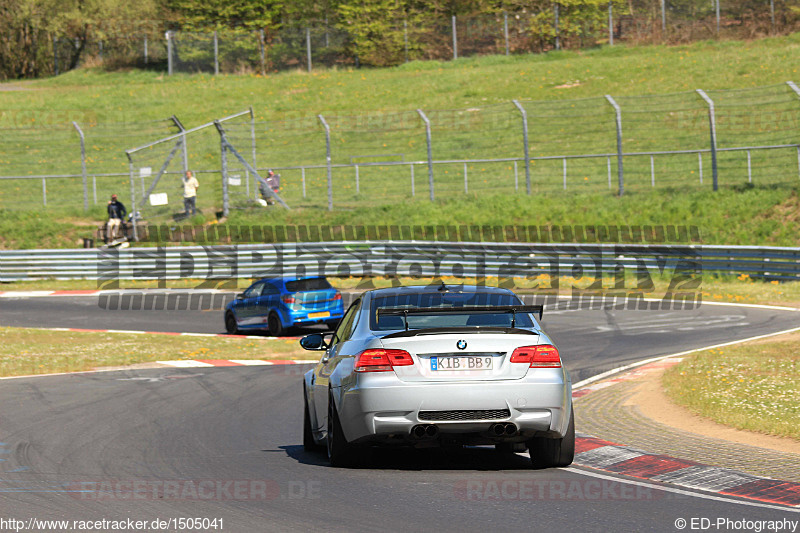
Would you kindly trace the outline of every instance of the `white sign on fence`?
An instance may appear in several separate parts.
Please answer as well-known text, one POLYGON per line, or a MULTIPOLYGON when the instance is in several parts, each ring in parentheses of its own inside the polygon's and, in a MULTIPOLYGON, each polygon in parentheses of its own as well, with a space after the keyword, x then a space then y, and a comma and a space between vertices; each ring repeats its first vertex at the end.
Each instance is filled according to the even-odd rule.
POLYGON ((239 175, 233 175, 229 176, 228 181, 229 185, 236 186, 241 186, 242 182, 241 181, 241 176, 239 175))
POLYGON ((150 167, 141 167, 139 170, 139 176, 142 177, 148 177, 152 175, 152 168, 150 167))
POLYGON ((154 193, 149 196, 149 202, 151 206, 159 206, 168 204, 168 195, 165 191, 164 193, 154 193))

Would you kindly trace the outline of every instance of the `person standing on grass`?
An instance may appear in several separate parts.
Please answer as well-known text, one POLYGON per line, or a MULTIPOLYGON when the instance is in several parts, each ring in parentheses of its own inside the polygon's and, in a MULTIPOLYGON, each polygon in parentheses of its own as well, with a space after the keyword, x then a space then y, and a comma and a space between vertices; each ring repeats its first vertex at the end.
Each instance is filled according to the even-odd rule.
POLYGON ((187 170, 183 179, 184 193, 184 207, 186 216, 192 215, 193 217, 196 213, 196 202, 197 190, 199 187, 199 181, 194 177, 192 172, 187 170))
POLYGON ((107 242, 115 239, 122 220, 123 220, 127 213, 125 206, 120 202, 118 201, 116 193, 112 195, 107 207, 108 218, 109 217, 106 228, 106 240, 107 242))

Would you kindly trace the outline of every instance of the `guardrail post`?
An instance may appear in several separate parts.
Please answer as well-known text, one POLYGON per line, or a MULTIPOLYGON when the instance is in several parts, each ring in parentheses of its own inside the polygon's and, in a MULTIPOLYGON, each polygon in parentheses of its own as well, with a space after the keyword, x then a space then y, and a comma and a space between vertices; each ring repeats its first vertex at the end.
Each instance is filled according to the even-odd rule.
POLYGON ((530 164, 529 149, 528 124, 526 111, 517 99, 512 101, 522 115, 522 125, 525 163, 526 185, 527 194, 530 195, 532 191, 531 190, 530 164))
POLYGON ((330 129, 328 124, 322 115, 319 113, 318 118, 324 127, 326 139, 326 156, 327 174, 328 196, 328 210, 333 211, 333 195, 332 172, 331 144, 330 141, 330 129))
POLYGON ((605 97, 614 109, 615 113, 616 134, 617 140, 618 175, 618 186, 619 190, 618 193, 621 197, 624 193, 623 155, 622 148, 622 134, 621 109, 612 96, 606 95, 605 97))
POLYGON ((126 155, 129 162, 129 177, 131 201, 131 217, 133 236, 134 241, 138 241, 137 226, 137 221, 136 198, 134 180, 134 165, 130 152, 126 151, 126 155))
POLYGON ((173 50, 172 35, 172 31, 165 32, 165 37, 167 42, 168 76, 172 76, 173 72, 173 50))
POLYGON ((435 197, 434 190, 433 166, 431 137, 431 127, 429 119, 421 109, 416 109, 417 112, 424 122, 426 127, 427 152, 428 162, 429 186, 430 196, 430 200, 434 201, 435 197))
POLYGON ((701 89, 695 90, 708 105, 709 109, 710 139, 712 161, 712 169, 713 191, 718 191, 718 174, 717 151, 717 144, 715 120, 715 108, 714 103, 706 93, 701 89))
POLYGON ((87 173, 85 139, 84 134, 79 126, 74 120, 73 125, 77 131, 80 138, 81 160, 83 186, 84 206, 84 211, 88 211, 88 196, 87 173))

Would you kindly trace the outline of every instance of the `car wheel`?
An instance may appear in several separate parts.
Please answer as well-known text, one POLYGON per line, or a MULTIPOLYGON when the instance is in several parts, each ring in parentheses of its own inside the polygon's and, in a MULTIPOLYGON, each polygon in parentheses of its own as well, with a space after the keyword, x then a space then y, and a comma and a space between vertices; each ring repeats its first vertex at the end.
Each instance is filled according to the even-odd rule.
POLYGON ((230 312, 225 315, 225 325, 227 333, 233 335, 239 332, 237 323, 234 315, 230 312))
POLYGON ((344 435, 332 395, 329 395, 328 412, 327 453, 331 466, 338 467, 349 467, 354 465, 354 459, 352 446, 348 444, 344 435))
POLYGON ((572 463, 574 457, 575 445, 574 413, 571 413, 570 420, 566 435, 562 438, 534 438, 528 441, 528 445, 531 461, 535 468, 566 467, 572 463))
POLYGON ((280 336, 283 332, 283 327, 279 317, 276 313, 272 312, 268 318, 268 330, 270 335, 275 337, 280 336))
POLYGON ((315 442, 311 425, 309 407, 305 387, 303 388, 304 406, 303 435, 303 447, 305 452, 319 452, 322 447, 315 442))

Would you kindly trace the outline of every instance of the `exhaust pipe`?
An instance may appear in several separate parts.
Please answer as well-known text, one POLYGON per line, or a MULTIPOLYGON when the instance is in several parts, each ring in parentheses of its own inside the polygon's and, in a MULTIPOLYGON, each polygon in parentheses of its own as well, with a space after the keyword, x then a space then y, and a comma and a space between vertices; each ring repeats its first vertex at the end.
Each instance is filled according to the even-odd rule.
POLYGON ((411 435, 415 438, 419 439, 428 438, 435 438, 438 434, 438 426, 431 424, 432 425, 421 424, 413 427, 411 431, 411 435))
POLYGON ((500 437, 501 436, 512 436, 516 434, 518 430, 515 424, 511 423, 499 423, 493 424, 490 428, 490 432, 494 434, 494 436, 500 437))

